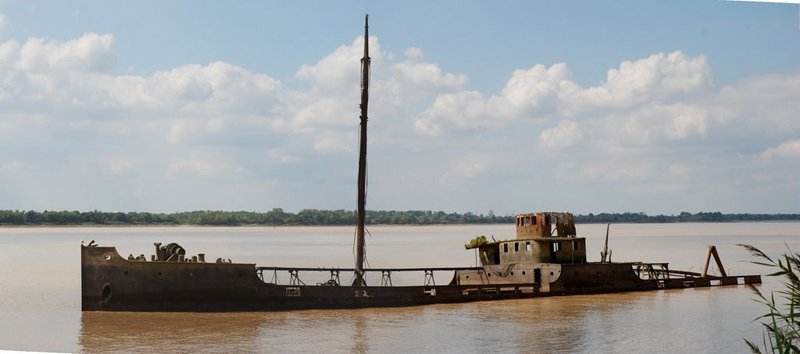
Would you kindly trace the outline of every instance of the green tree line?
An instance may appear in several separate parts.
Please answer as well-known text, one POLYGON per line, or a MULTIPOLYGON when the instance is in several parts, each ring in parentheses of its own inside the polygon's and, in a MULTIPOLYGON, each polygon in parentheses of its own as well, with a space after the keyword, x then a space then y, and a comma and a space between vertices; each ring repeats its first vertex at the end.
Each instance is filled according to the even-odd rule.
MULTIPOLYGON (((354 225, 356 219, 355 212, 350 210, 329 210, 305 209, 295 213, 287 212, 279 207, 265 212, 237 211, 198 211, 170 213, 81 211, 40 211, 0 210, 0 225, 227 225, 231 226, 240 225, 354 225)), ((800 214, 725 214, 718 212, 681 213, 677 215, 658 215, 652 216, 640 213, 601 213, 575 216, 576 223, 655 223, 688 222, 784 221, 800 220, 800 214)), ((514 216, 497 216, 491 210, 488 214, 458 213, 447 213, 443 211, 422 211, 418 210, 400 211, 377 211, 369 210, 366 216, 366 224, 422 225, 445 224, 471 224, 514 223, 514 216)))

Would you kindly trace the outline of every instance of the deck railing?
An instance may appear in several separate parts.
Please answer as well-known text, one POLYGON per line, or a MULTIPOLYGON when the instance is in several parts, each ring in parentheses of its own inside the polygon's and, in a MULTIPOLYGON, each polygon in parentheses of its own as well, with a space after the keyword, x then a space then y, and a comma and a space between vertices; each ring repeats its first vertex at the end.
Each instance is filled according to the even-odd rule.
MULTIPOLYGON (((316 282, 316 285, 323 286, 338 286, 342 285, 340 277, 341 273, 350 274, 354 274, 355 268, 321 267, 274 267, 264 266, 255 268, 259 278, 266 283, 279 284, 279 272, 288 274, 288 285, 307 285, 300 277, 301 272, 308 273, 312 272, 321 273, 329 273, 330 277, 326 281, 316 282)), ((436 286, 434 272, 455 272, 461 270, 480 270, 484 268, 480 267, 421 267, 419 268, 368 268, 363 270, 366 273, 380 274, 381 278, 380 283, 381 286, 394 286, 392 279, 392 273, 411 272, 420 272, 424 274, 422 278, 424 286, 436 286)))

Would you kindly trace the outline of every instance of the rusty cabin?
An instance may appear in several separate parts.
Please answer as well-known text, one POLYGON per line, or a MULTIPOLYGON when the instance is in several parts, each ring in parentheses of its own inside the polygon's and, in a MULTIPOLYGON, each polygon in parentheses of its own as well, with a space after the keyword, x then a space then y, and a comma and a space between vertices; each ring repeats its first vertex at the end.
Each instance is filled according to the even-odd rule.
POLYGON ((515 264, 520 263, 586 263, 586 249, 585 238, 577 237, 573 214, 558 212, 540 212, 536 213, 520 214, 516 216, 516 239, 496 241, 483 244, 478 247, 479 258, 483 266, 515 264))

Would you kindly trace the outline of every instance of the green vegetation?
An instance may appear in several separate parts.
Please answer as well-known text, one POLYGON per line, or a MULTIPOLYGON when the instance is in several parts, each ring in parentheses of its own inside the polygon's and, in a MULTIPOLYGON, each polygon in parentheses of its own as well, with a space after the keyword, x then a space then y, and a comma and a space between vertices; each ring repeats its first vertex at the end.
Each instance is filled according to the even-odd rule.
POLYGON ((465 244, 465 249, 470 249, 477 248, 487 243, 487 238, 483 235, 479 235, 474 238, 468 243, 465 244))
MULTIPOLYGON (((70 211, 34 211, 0 210, 0 225, 354 225, 356 220, 355 211, 304 209, 297 213, 286 212, 279 208, 266 212, 230 211, 198 211, 174 213, 122 212, 110 212, 92 211, 88 212, 70 211)), ((366 224, 392 224, 415 225, 452 224, 510 223, 514 220, 512 216, 498 217, 490 212, 489 215, 476 215, 468 212, 464 214, 427 211, 367 211, 366 224)))
POLYGON ((659 215, 651 216, 641 213, 606 213, 582 215, 576 215, 575 219, 576 223, 660 223, 683 222, 726 222, 749 221, 785 221, 800 220, 800 214, 752 214, 748 213, 730 214, 724 214, 720 212, 701 212, 693 214, 688 212, 682 212, 677 215, 659 215))
MULTIPOLYGON (((304 209, 297 213, 286 212, 279 208, 264 212, 234 211, 198 211, 174 213, 124 212, 80 211, 34 211, 0 210, 0 225, 355 225, 355 212, 347 210, 328 210, 304 209)), ((575 219, 576 223, 643 223, 755 221, 800 220, 800 214, 724 214, 717 212, 701 212, 695 214, 684 212, 675 216, 656 215, 651 217, 644 213, 608 213, 581 215, 576 215, 575 219)), ((487 215, 469 213, 447 213, 442 211, 367 211, 366 224, 428 225, 437 224, 471 224, 514 223, 514 216, 496 216, 491 210, 487 215)))
MULTIPOLYGON (((752 263, 770 267, 775 271, 767 276, 776 276, 784 278, 783 289, 777 292, 781 303, 776 302, 774 291, 768 298, 755 287, 751 285, 751 289, 758 297, 757 301, 768 307, 768 313, 757 318, 767 320, 761 323, 764 327, 763 342, 764 349, 774 353, 800 353, 800 348, 796 345, 800 339, 800 280, 798 272, 800 268, 800 253, 792 253, 790 249, 781 259, 773 260, 760 250, 752 246, 746 245, 739 245, 749 250, 759 260, 752 263)), ((753 353, 761 353, 759 346, 748 340, 744 339, 753 353)))

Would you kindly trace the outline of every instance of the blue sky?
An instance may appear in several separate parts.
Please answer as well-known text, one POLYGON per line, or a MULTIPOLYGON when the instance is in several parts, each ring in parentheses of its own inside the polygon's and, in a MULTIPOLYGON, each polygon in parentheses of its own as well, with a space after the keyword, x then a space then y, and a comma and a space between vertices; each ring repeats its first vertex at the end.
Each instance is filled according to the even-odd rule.
POLYGON ((0 8, 0 209, 43 209, 183 211, 200 209, 251 210, 322 208, 354 209, 359 55, 364 13, 370 13, 373 53, 369 209, 425 209, 505 214, 536 210, 569 210, 577 212, 643 211, 651 214, 706 211, 800 213, 800 10, 797 4, 702 1, 539 2, 415 1, 397 2, 28 1, 5 0, 0 8))

